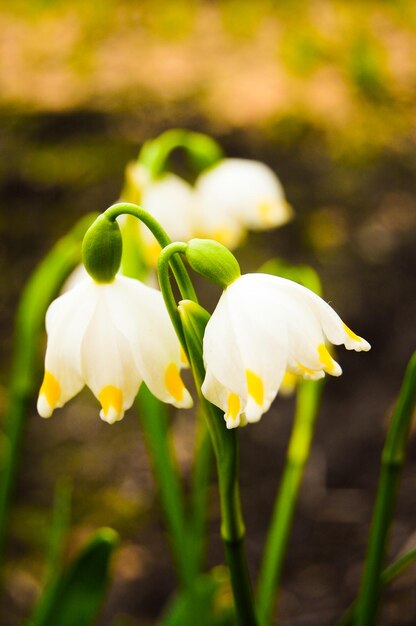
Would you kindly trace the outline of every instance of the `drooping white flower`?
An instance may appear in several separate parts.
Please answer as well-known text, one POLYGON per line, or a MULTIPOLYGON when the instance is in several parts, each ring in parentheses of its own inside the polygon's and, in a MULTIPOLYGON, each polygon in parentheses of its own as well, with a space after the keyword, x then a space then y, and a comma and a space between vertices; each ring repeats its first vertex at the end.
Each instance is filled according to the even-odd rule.
POLYGON ((277 393, 286 371, 314 380, 321 378, 327 373, 338 377, 342 372, 341 368, 329 353, 326 343, 344 344, 346 348, 358 351, 371 349, 369 343, 351 331, 342 321, 336 312, 321 298, 303 286, 286 279, 264 274, 247 274, 238 278, 226 288, 206 328, 203 346, 206 376, 201 390, 208 400, 223 409, 228 429, 247 422, 257 422, 269 408, 277 393))
POLYGON ((285 198, 282 186, 274 172, 266 165, 258 161, 239 159, 225 159, 217 165, 200 176, 196 183, 197 202, 200 236, 211 237, 232 248, 239 244, 247 229, 259 230, 271 228, 281 225, 288 221, 292 215, 292 210, 285 198))
MULTIPOLYGON (((195 200, 194 191, 190 184, 178 176, 172 173, 166 173, 160 178, 153 180, 144 175, 145 168, 137 165, 130 175, 130 183, 137 178, 137 185, 140 185, 140 194, 137 189, 137 197, 134 201, 139 203, 143 208, 159 222, 172 240, 187 241, 194 235, 195 209, 195 200)), ((127 216, 120 222, 123 228, 135 228, 139 230, 144 247, 144 251, 147 263, 151 266, 156 266, 160 248, 153 235, 146 226, 135 219, 127 216)))
POLYGON ((180 369, 183 365, 180 345, 172 326, 160 292, 135 280, 117 275, 112 283, 97 283, 89 276, 53 302, 48 309, 46 320, 48 339, 45 361, 45 373, 38 400, 38 412, 43 417, 49 417, 56 407, 61 407, 81 390, 85 384, 90 388, 101 404, 100 418, 110 423, 120 420, 133 401, 143 380, 153 394, 161 400, 179 407, 191 407, 192 400, 180 376, 180 369))

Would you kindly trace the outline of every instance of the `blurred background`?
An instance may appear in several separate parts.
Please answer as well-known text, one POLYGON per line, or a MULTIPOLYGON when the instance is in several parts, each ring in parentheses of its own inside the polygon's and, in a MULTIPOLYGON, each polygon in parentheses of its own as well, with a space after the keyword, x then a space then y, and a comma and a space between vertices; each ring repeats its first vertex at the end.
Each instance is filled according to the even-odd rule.
MULTIPOLYGON (((382 1, 314 0, 221 0, 116 0, 86 3, 81 0, 16 0, 0 5, 0 219, 1 242, 0 345, 0 408, 5 407, 12 347, 13 316, 22 286, 46 251, 84 213, 104 210, 119 197, 127 162, 135 158, 142 143, 170 127, 182 127, 210 134, 220 142, 228 156, 263 160, 278 174, 296 214, 293 222, 273 232, 251 234, 237 253, 244 271, 252 271, 273 256, 314 267, 322 279, 325 297, 352 328, 372 343, 370 354, 338 353, 345 375, 326 384, 314 446, 300 499, 284 575, 278 623, 285 626, 330 626, 355 595, 361 570, 385 430, 408 358, 415 347, 416 175, 416 4, 411 0, 382 1)), ((69 555, 94 528, 113 526, 123 538, 113 566, 113 583, 99 624, 154 625, 175 586, 155 487, 135 414, 112 427, 98 420, 97 404, 86 391, 48 422, 40 419, 33 408, 29 416, 18 482, 14 496, 7 566, 4 626, 11 626, 27 615, 39 591, 55 480, 68 475, 75 483, 69 555)), ((241 430, 241 472, 250 561, 255 574, 290 431, 293 400, 279 398, 260 424, 241 430)), ((391 558, 416 541, 416 446, 411 442, 392 533, 391 558)), ((416 612, 415 571, 410 570, 385 593, 381 625, 414 625, 416 612)), ((172 417, 180 466, 187 478, 194 415, 182 412, 172 417)), ((214 482, 210 519, 209 567, 223 562, 214 482)))

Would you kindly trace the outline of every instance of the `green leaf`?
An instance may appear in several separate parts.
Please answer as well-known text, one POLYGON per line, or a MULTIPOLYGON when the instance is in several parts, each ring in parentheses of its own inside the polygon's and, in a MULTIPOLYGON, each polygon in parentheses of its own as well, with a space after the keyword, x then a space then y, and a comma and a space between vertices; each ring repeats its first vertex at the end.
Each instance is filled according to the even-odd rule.
POLYGON ((234 626, 235 618, 232 603, 232 599, 227 572, 225 568, 215 568, 211 573, 201 576, 197 579, 192 593, 184 593, 176 596, 172 603, 168 608, 161 622, 161 626, 194 626, 197 622, 198 626, 234 626))
POLYGON ((110 528, 101 528, 69 565, 63 573, 44 593, 33 616, 28 622, 28 626, 91 626, 96 618, 107 588, 109 575, 109 562, 113 551, 118 542, 118 534, 110 528))

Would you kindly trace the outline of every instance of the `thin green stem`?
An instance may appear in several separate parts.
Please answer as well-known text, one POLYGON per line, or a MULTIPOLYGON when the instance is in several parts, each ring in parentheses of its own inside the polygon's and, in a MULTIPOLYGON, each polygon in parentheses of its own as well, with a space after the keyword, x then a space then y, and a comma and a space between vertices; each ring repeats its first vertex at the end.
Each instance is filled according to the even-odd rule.
POLYGON ((261 563, 257 589, 258 613, 261 626, 270 624, 276 607, 278 596, 278 591, 295 509, 306 463, 309 457, 314 428, 319 406, 322 384, 310 381, 304 381, 299 385, 294 423, 288 449, 287 459, 276 501, 261 563))
POLYGON ((202 395, 201 388, 205 375, 202 353, 202 344, 204 328, 210 315, 197 305, 191 302, 182 302, 179 307, 181 318, 188 347, 188 353, 200 401, 211 437, 216 458, 218 477, 221 514, 221 534, 224 544, 230 575, 237 615, 237 622, 239 626, 257 626, 257 622, 252 589, 244 546, 245 528, 241 508, 238 478, 238 441, 236 431, 225 428, 222 412, 216 407, 208 402, 202 395))
POLYGON ((205 546, 205 532, 206 526, 209 482, 211 473, 212 459, 212 445, 211 440, 204 417, 199 409, 197 417, 197 428, 194 470, 192 475, 190 511, 189 536, 191 544, 190 555, 194 562, 195 571, 201 571, 204 556, 205 546))
POLYGON ((138 161, 146 167, 153 179, 157 179, 164 171, 170 154, 177 148, 184 148, 189 156, 195 163, 199 169, 204 169, 212 165, 223 157, 222 148, 209 136, 183 129, 170 129, 155 139, 149 141, 144 144, 140 153, 138 161))
MULTIPOLYGON (((175 299, 170 281, 169 272, 170 263, 174 264, 175 259, 173 258, 175 254, 186 253, 187 244, 180 242, 174 242, 163 248, 159 256, 158 263, 158 273, 159 283, 166 307, 178 337, 186 353, 187 350, 186 343, 184 336, 181 322, 177 307, 176 299, 175 299)), ((192 296, 190 300, 197 301, 192 296)), ((187 298, 187 296, 182 297, 187 298)))
MULTIPOLYGON (((109 220, 114 221, 118 217, 124 214, 131 215, 137 218, 146 225, 155 237, 162 249, 169 245, 171 241, 165 230, 161 226, 148 212, 138 205, 131 203, 121 202, 113 205, 106 210, 104 214, 109 220)), ((183 298, 188 298, 196 301, 196 296, 195 291, 184 266, 180 258, 172 259, 172 269, 180 291, 183 298)))
POLYGON ((9 391, 8 407, 5 417, 5 450, 1 470, 0 493, 0 567, 3 560, 5 538, 12 488, 18 467, 20 449, 28 406, 32 398, 37 380, 36 369, 40 335, 43 328, 45 313, 51 301, 67 276, 80 260, 82 238, 88 226, 92 223, 94 215, 81 220, 70 233, 59 241, 46 256, 33 273, 23 291, 19 303, 15 323, 15 339, 11 379, 9 391))
MULTIPOLYGON (((244 546, 245 528, 241 508, 238 479, 238 442, 235 430, 228 431, 225 427, 223 417, 218 408, 211 404, 202 396, 201 388, 205 375, 202 352, 203 333, 210 314, 190 300, 180 303, 179 314, 187 346, 187 351, 196 386, 212 440, 216 457, 221 511, 221 533, 225 548, 233 590, 239 626, 256 626, 257 622, 251 585, 249 577, 244 546)), ((158 273, 160 286, 173 324, 178 310, 173 308, 173 296, 169 280, 169 265, 173 256, 179 253, 186 253, 187 245, 173 243, 164 248, 159 256, 158 273)))
POLYGON ((409 362, 404 378, 396 407, 393 414, 382 455, 381 468, 366 559, 357 611, 357 626, 370 626, 376 622, 378 611, 381 584, 380 577, 387 549, 388 537, 395 506, 396 497, 401 471, 405 461, 407 440, 413 411, 416 401, 416 354, 415 352, 409 362))
MULTIPOLYGON (((383 571, 380 580, 381 587, 384 587, 394 580, 412 564, 416 561, 416 547, 400 557, 383 571)), ((356 610, 357 609, 358 601, 354 601, 347 610, 342 617, 337 623, 336 626, 349 626, 353 624, 356 610)))
POLYGON ((144 434, 160 494, 161 504, 169 533, 173 555, 180 583, 185 590, 193 586, 196 572, 194 564, 190 556, 189 544, 184 509, 182 490, 172 441, 169 437, 166 407, 155 398, 143 384, 136 399, 136 406, 143 429, 144 434))

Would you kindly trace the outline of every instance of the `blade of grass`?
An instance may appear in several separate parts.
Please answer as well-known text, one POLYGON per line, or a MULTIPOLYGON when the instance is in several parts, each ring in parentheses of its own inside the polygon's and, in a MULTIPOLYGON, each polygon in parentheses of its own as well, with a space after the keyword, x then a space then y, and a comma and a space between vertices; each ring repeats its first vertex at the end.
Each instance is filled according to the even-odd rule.
POLYGON ((168 426, 168 418, 166 406, 154 397, 143 383, 136 399, 136 406, 151 460, 157 485, 160 491, 161 504, 165 518, 178 577, 182 588, 187 589, 193 587, 194 577, 194 569, 191 558, 189 556, 183 492, 174 450, 168 426))
POLYGON ((380 475, 369 540, 360 594, 358 600, 356 626, 370 626, 376 622, 380 598, 381 580, 381 572, 386 554, 390 528, 393 516, 398 486, 401 472, 406 456, 406 447, 411 420, 416 401, 416 353, 414 353, 408 364, 398 399, 387 435, 382 455, 380 475))
POLYGON ((72 487, 69 481, 65 479, 58 482, 55 489, 52 523, 50 530, 50 537, 46 562, 45 581, 45 588, 61 573, 64 549, 65 538, 69 528, 71 503, 72 487))
POLYGON ((309 457, 310 450, 322 387, 322 383, 310 381, 304 381, 299 385, 294 423, 288 449, 287 459, 279 489, 263 554, 257 586, 258 614, 261 626, 265 626, 271 622, 278 598, 278 590, 295 508, 306 463, 309 457))
MULTIPOLYGON (((384 587, 394 580, 412 564, 416 561, 416 547, 400 557, 383 571, 380 579, 381 587, 384 587)), ((354 601, 342 617, 337 623, 336 626, 349 626, 353 623, 358 602, 354 601)))
POLYGON ((55 579, 43 595, 33 616, 29 621, 27 626, 90 626, 94 623, 108 586, 110 557, 118 542, 118 534, 110 528, 103 528, 96 532, 94 536, 69 565, 59 578, 55 579))

